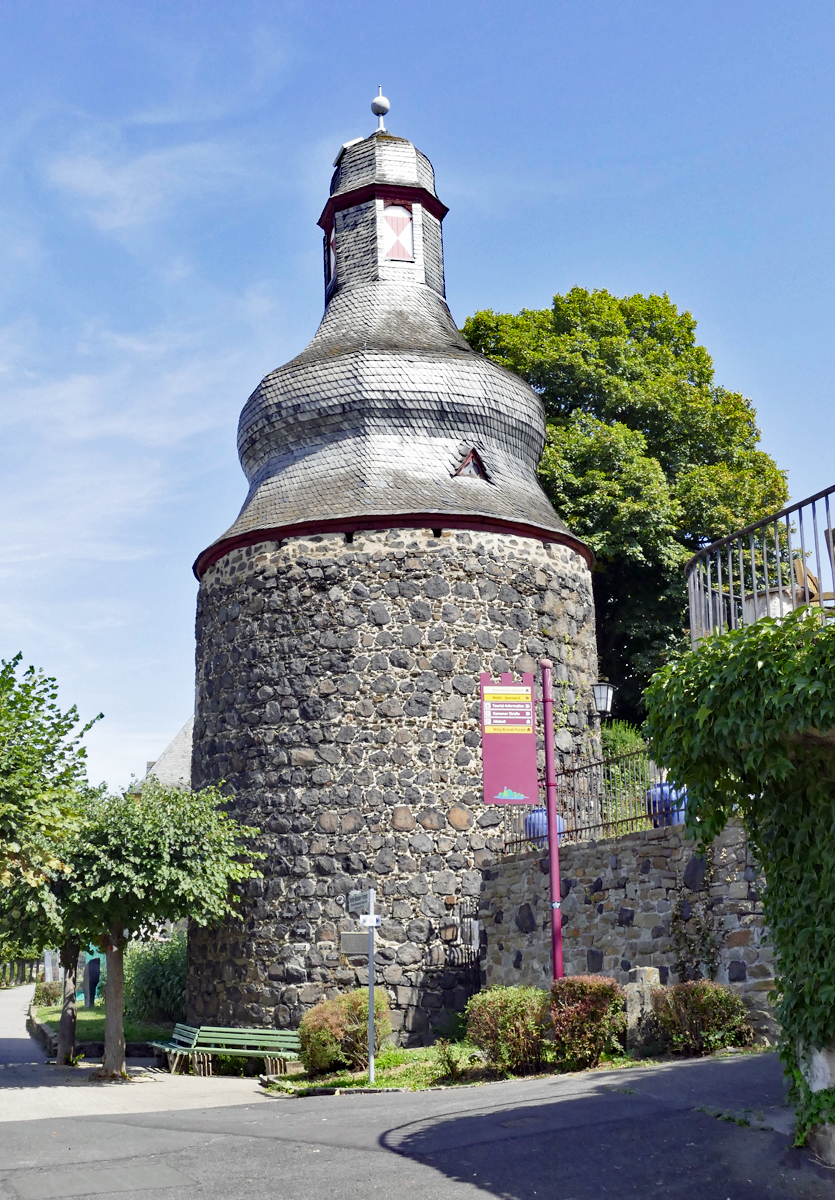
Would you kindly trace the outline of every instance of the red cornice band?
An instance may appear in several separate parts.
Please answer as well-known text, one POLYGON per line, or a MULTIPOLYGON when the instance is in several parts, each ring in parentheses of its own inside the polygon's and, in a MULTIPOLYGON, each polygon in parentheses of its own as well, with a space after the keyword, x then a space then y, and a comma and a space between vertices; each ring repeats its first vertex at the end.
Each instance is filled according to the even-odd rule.
POLYGON ((325 519, 254 530, 220 540, 210 546, 199 555, 193 566, 194 575, 200 580, 210 567, 233 550, 265 541, 280 541, 293 537, 300 537, 335 532, 350 533, 375 530, 404 528, 455 529, 491 532, 530 538, 547 543, 566 545, 584 558, 590 569, 594 566, 595 556, 588 546, 570 535, 523 523, 486 516, 457 516, 441 513, 408 513, 362 517, 325 519))
POLYGON ((425 188, 374 183, 360 188, 330 197, 317 223, 327 233, 332 225, 334 213, 361 204, 378 197, 390 200, 421 204, 441 222, 449 210, 439 199, 425 188))

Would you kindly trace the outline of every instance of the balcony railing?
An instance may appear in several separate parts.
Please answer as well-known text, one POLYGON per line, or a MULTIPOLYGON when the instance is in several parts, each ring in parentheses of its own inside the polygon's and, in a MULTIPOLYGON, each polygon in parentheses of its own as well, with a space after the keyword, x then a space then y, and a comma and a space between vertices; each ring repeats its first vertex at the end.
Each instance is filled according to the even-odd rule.
MULTIPOLYGON (((561 770, 557 775, 557 813, 560 845, 621 836, 635 831, 684 824, 686 795, 667 780, 666 773, 653 762, 646 750, 639 750, 610 759, 586 762, 561 770)), ((507 805, 503 812, 504 853, 509 854, 547 847, 547 825, 545 808, 540 806, 507 805)))
POLYGON ((694 647, 707 635, 748 625, 766 616, 780 618, 804 604, 820 611, 822 621, 835 619, 835 538, 832 531, 835 512, 835 486, 830 488, 709 545, 687 563, 691 641, 694 647))

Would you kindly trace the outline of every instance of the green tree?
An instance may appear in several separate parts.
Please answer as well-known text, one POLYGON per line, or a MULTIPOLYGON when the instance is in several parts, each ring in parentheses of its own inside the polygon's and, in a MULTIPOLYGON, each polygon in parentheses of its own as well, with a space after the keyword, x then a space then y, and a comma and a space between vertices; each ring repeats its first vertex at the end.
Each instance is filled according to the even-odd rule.
POLYGON ((93 797, 86 806, 84 819, 69 853, 73 882, 65 897, 65 920, 68 928, 85 930, 93 943, 106 951, 107 975, 105 990, 105 1052, 101 1075, 112 1077, 124 1074, 124 953, 128 934, 142 937, 154 933, 167 922, 189 918, 200 924, 212 924, 235 912, 235 898, 230 884, 240 883, 256 874, 254 863, 260 855, 246 848, 243 828, 223 811, 224 799, 216 788, 193 792, 164 786, 152 779, 145 782, 140 793, 93 797))
POLYGON ((54 855, 62 837, 69 833, 75 819, 78 790, 86 787, 86 751, 81 740, 100 716, 80 728, 76 706, 63 712, 58 704, 56 681, 33 667, 20 672, 21 654, 0 663, 0 885, 10 886, 13 873, 36 888, 45 871, 59 865, 54 855))
POLYGON ((71 809, 72 819, 48 835, 43 832, 30 839, 28 861, 38 861, 39 867, 36 873, 15 864, 9 869, 7 885, 0 891, 0 939, 21 939, 38 954, 47 948, 59 947, 64 976, 62 1011, 59 1025, 56 1061, 62 1065, 71 1062, 75 1047, 76 1020, 77 968, 81 947, 89 940, 84 928, 75 923, 78 918, 69 902, 78 883, 72 864, 73 854, 85 807, 94 795, 101 795, 103 790, 79 789, 72 798, 71 809))
POLYGON ((543 486, 568 527, 591 546, 597 557, 594 582, 601 673, 617 685, 616 712, 632 721, 643 719, 642 692, 653 672, 685 646, 686 598, 683 564, 695 549, 782 507, 787 495, 785 476, 761 449, 752 402, 715 384, 711 356, 695 339, 696 322, 688 311, 679 311, 666 295, 616 297, 607 292, 573 288, 564 296, 556 295, 549 310, 525 310, 515 315, 481 311, 466 320, 463 333, 473 347, 523 377, 542 397, 548 423, 548 438, 539 473, 543 486))

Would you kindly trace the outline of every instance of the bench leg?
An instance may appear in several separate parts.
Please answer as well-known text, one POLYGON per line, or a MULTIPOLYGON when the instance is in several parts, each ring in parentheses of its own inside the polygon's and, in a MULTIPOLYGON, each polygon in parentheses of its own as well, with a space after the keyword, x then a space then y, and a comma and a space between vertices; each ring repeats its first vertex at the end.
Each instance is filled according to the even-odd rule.
POLYGON ((269 1057, 265 1057, 264 1061, 265 1069, 265 1073, 269 1075, 280 1074, 282 1067, 281 1060, 269 1057))

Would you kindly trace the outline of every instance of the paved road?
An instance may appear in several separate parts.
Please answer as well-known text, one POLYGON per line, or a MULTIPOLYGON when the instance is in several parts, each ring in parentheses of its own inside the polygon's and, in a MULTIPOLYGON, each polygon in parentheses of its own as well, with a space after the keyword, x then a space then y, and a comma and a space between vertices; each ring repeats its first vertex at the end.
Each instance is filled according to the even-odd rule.
MULTIPOLYGON (((251 1091, 248 1103, 166 1110, 167 1084, 84 1085, 75 1092, 106 1098, 159 1095, 159 1110, 5 1120, 0 1126, 0 1197, 42 1200, 47 1197, 104 1195, 147 1200, 249 1200, 266 1195, 282 1200, 367 1200, 472 1200, 491 1196, 509 1200, 595 1200, 637 1197, 718 1200, 833 1200, 835 1174, 792 1148, 787 1132, 754 1129, 714 1118, 699 1107, 731 1111, 756 1110, 786 1130, 783 1081, 775 1055, 765 1054, 433 1092, 301 1099, 273 1098, 251 1091)), ((51 1088, 23 1089, 48 1101, 51 1088)), ((11 1038, 12 1051, 25 1060, 26 1052, 11 1038)))

